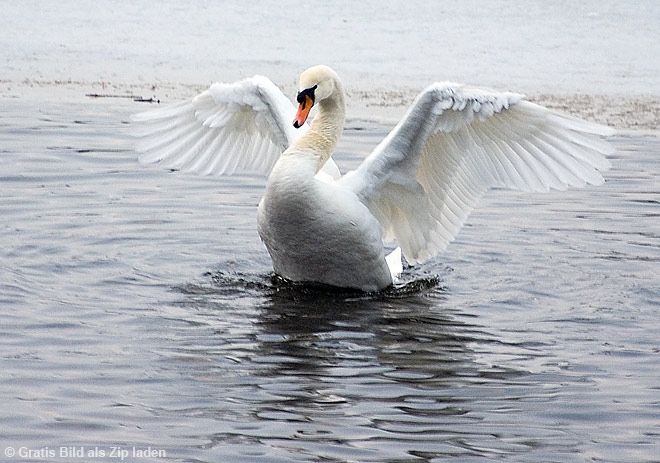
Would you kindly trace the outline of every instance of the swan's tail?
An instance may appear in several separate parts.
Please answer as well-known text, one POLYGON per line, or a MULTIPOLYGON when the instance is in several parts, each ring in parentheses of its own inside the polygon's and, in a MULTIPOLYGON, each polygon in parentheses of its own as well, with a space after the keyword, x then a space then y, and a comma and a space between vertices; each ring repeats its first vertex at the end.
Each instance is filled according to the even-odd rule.
POLYGON ((386 256, 386 261, 390 271, 392 279, 395 283, 400 275, 403 271, 402 256, 402 252, 400 247, 396 247, 390 254, 386 256))

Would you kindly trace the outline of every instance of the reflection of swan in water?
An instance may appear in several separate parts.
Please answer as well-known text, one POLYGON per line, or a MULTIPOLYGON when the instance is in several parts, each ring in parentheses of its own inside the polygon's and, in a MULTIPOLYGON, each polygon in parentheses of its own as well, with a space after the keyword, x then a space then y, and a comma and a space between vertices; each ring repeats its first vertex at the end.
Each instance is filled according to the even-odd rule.
POLYGON ((342 375, 361 377, 371 380, 401 370, 433 369, 440 365, 446 365, 443 348, 451 330, 455 332, 459 330, 451 316, 431 309, 441 301, 442 293, 437 288, 432 299, 423 295, 394 298, 370 299, 319 292, 319 290, 306 290, 303 294, 296 287, 271 295, 257 327, 266 335, 276 335, 280 341, 274 343, 266 342, 260 344, 260 350, 276 357, 288 357, 293 361, 278 365, 278 374, 282 374, 282 369, 301 369, 329 376, 342 375), (432 363, 417 361, 416 356, 421 351, 410 348, 410 343, 422 342, 427 340, 431 341, 426 347, 432 348, 437 356, 432 363))
POLYGON ((427 294, 421 293, 399 297, 363 298, 343 297, 339 294, 320 293, 309 289, 302 293, 297 288, 271 294, 257 326, 265 336, 276 342, 261 342, 258 350, 276 358, 290 358, 276 365, 274 374, 279 375, 294 371, 335 377, 341 383, 340 376, 352 377, 351 382, 392 388, 394 384, 401 384, 404 389, 427 385, 430 389, 447 387, 461 378, 476 376, 479 366, 475 364, 469 344, 478 336, 481 342, 490 337, 481 327, 467 324, 446 306, 444 292, 439 287, 427 294))
POLYGON ((160 162, 169 167, 204 174, 221 174, 241 170, 255 170, 270 174, 258 212, 259 233, 270 253, 276 273, 290 280, 315 282, 370 291, 381 290, 392 284, 394 275, 402 271, 399 250, 411 265, 429 260, 453 240, 480 196, 493 186, 536 191, 602 183, 599 171, 610 165, 603 155, 611 152, 610 146, 597 138, 610 133, 609 129, 557 114, 524 100, 522 96, 446 83, 432 85, 421 93, 398 125, 357 169, 341 177, 331 156, 341 134, 345 117, 344 90, 336 73, 326 66, 315 66, 302 73, 298 95, 299 109, 294 119, 295 108, 269 79, 257 77, 232 84, 216 84, 190 102, 137 115, 134 119, 144 123, 139 132, 145 139, 141 146, 143 163, 160 162), (383 241, 395 240, 399 248, 386 260, 383 241), (309 128, 304 124, 313 105, 319 110, 309 128))
MULTIPOLYGON (((291 375, 333 377, 344 373, 369 382, 382 375, 378 382, 405 382, 408 375, 412 386, 425 379, 432 382, 451 383, 454 379, 474 375, 479 366, 475 365, 468 345, 476 335, 483 341, 489 337, 480 327, 465 323, 445 303, 445 294, 434 279, 415 280, 407 287, 395 289, 387 294, 369 297, 360 292, 340 290, 335 288, 293 284, 275 277, 258 277, 247 275, 231 275, 222 272, 211 275, 211 285, 182 287, 189 295, 201 294, 203 298, 194 300, 198 310, 201 302, 208 297, 212 311, 218 295, 230 305, 236 305, 239 298, 258 301, 257 317, 253 318, 256 342, 253 355, 259 357, 262 368, 272 371, 261 373, 277 382, 281 378, 291 375), (419 287, 426 285, 429 291, 419 287)), ((220 305, 216 307, 219 318, 226 309, 220 305)))
MULTIPOLYGON (((211 378, 206 391, 218 405, 213 414, 219 424, 212 440, 218 448, 233 445, 248 456, 257 451, 279 456, 322 455, 338 460, 374 461, 409 460, 412 452, 481 456, 488 444, 501 449, 501 435, 491 432, 501 424, 501 413, 484 418, 483 409, 499 410, 508 403, 501 398, 512 391, 501 385, 513 384, 522 373, 478 362, 478 349, 502 348, 502 342, 471 322, 450 304, 451 296, 438 287, 429 292, 399 297, 366 297, 357 293, 344 293, 240 275, 235 278, 221 273, 213 275, 210 283, 181 288, 190 316, 195 315, 214 328, 199 334, 200 326, 190 330, 196 343, 193 353, 213 360, 192 365, 200 372, 191 372, 188 364, 185 373, 211 378)), ((526 438, 524 427, 509 432, 513 440, 526 438)))

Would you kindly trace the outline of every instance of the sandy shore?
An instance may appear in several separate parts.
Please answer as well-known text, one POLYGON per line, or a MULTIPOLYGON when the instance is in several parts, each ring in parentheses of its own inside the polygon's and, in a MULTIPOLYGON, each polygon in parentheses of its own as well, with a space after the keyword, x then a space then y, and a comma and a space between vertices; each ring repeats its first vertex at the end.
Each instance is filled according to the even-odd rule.
POLYGON ((167 103, 191 98, 216 81, 230 82, 256 74, 267 75, 293 99, 298 74, 310 65, 324 63, 333 67, 341 76, 348 93, 348 117, 397 121, 420 90, 433 81, 450 81, 526 94, 530 100, 590 120, 626 130, 660 131, 660 43, 657 38, 660 9, 658 1, 587 0, 579 3, 529 2, 524 5, 501 0, 458 2, 342 2, 254 0, 250 2, 166 2, 155 9, 150 1, 134 0, 130 2, 65 0, 55 4, 9 1, 0 20, 0 97, 74 101, 115 98, 134 98, 167 103))
MULTIPOLYGON (((2 99, 34 99, 66 101, 128 99, 145 104, 166 104, 191 98, 207 88, 206 84, 185 84, 169 82, 139 83, 123 83, 106 81, 36 80, 26 78, 20 81, 5 80, 0 82, 2 99)), ((526 93, 527 98, 544 106, 588 120, 626 131, 631 130, 645 134, 660 136, 660 95, 619 95, 572 93, 565 92, 547 93, 542 90, 537 93, 526 93)), ((357 88, 347 83, 348 118, 372 119, 394 122, 402 116, 422 87, 416 88, 387 88, 383 87, 357 88)), ((295 95, 295 84, 279 85, 287 95, 295 95)))

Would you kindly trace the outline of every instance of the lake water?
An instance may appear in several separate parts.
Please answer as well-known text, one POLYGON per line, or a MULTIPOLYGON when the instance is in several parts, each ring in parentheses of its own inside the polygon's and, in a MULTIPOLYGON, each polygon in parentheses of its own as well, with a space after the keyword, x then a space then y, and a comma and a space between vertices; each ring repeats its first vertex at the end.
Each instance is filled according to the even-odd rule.
MULTIPOLYGON (((0 451, 7 461, 356 462, 585 462, 659 462, 660 453, 660 139, 632 134, 612 139, 618 150, 604 186, 538 195, 498 191, 487 194, 454 243, 436 261, 405 272, 406 286, 374 298, 287 286, 273 278, 269 258, 256 233, 256 208, 265 180, 259 177, 201 178, 138 165, 129 134, 128 116, 146 106, 120 99, 70 102, 6 99, 0 113, 0 363, 0 451)), ((387 123, 350 120, 337 156, 343 169, 354 167, 389 129, 387 123)))

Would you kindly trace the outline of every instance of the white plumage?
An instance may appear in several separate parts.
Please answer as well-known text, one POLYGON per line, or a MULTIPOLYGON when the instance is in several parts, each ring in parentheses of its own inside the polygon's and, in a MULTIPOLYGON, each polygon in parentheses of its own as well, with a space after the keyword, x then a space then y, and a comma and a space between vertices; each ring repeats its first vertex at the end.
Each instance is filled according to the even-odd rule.
POLYGON ((605 155, 614 152, 611 146, 599 137, 613 134, 611 129, 562 115, 527 101, 521 95, 437 82, 422 91, 400 122, 357 169, 342 176, 330 156, 342 131, 345 115, 344 93, 337 74, 326 66, 314 66, 301 75, 298 115, 294 106, 268 78, 257 76, 232 84, 215 84, 192 101, 136 115, 142 163, 160 162, 167 167, 205 175, 230 174, 237 171, 253 171, 270 175, 259 208, 259 232, 273 260, 275 271, 286 278, 375 291, 390 285, 397 270, 396 255, 386 261, 383 242, 395 240, 409 264, 422 263, 440 252, 453 240, 481 195, 494 186, 529 191, 543 191, 603 183, 600 172, 610 167, 605 155), (312 104, 320 108, 311 126, 293 127, 290 120, 304 121, 312 104))

